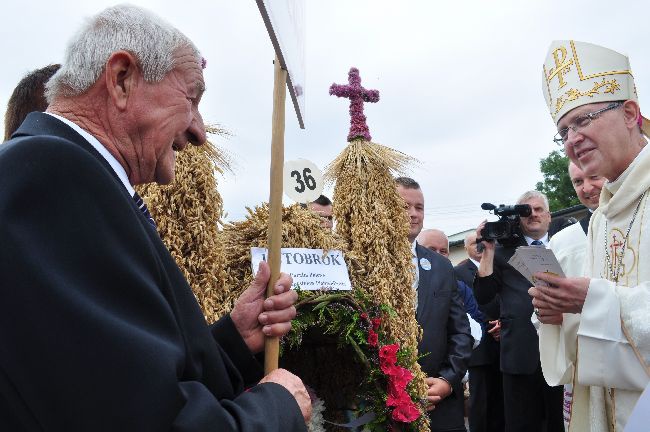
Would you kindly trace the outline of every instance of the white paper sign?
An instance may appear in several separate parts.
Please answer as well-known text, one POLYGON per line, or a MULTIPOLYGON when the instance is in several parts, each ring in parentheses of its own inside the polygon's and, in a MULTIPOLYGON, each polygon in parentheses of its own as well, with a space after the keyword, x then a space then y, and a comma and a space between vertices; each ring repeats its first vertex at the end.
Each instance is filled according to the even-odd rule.
MULTIPOLYGON (((347 267, 342 251, 336 250, 325 251, 321 249, 291 248, 281 248, 281 271, 292 276, 294 285, 298 285, 303 290, 352 290, 347 267)), ((267 261, 267 248, 251 248, 251 263, 254 275, 256 273, 261 261, 267 261)))
POLYGON ((308 160, 304 159, 299 159, 285 162, 283 170, 283 179, 284 193, 290 198, 297 202, 306 204, 315 200, 322 194, 323 188, 323 179, 321 171, 315 164, 308 160))
POLYGON ((304 122, 305 110, 305 0, 256 0, 259 9, 273 45, 274 49, 283 69, 288 71, 287 82, 289 91, 301 130, 305 128, 304 122))
POLYGON ((543 247, 533 246, 521 246, 516 249, 515 253, 508 262, 512 266, 534 285, 548 285, 544 282, 532 276, 536 273, 549 273, 561 277, 565 276, 559 263, 552 250, 543 247))

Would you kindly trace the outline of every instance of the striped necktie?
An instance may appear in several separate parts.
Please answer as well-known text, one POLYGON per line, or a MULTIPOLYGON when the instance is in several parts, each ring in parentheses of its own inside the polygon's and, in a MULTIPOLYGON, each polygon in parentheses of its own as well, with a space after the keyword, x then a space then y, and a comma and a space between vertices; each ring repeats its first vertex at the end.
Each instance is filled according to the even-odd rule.
POLYGON ((154 228, 158 227, 157 226, 148 209, 145 202, 144 201, 139 195, 136 191, 133 197, 133 198, 137 206, 154 228))

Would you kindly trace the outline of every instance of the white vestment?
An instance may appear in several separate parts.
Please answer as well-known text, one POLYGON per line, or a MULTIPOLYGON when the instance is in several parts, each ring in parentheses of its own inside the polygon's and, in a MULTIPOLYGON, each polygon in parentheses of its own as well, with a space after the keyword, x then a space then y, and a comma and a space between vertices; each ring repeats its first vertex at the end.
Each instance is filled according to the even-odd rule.
MULTIPOLYGON (((542 324, 539 330, 540 358, 544 376, 549 386, 571 383, 573 378, 576 350, 576 337, 580 318, 580 314, 564 314, 562 326, 542 324)), ((584 267, 587 243, 587 238, 579 222, 575 223, 554 235, 550 241, 549 248, 553 250, 564 272, 566 277, 584 276, 584 267)))
POLYGON ((577 354, 574 358, 568 329, 563 331, 565 355, 564 363, 553 358, 554 365, 549 371, 549 378, 558 378, 560 382, 548 382, 556 385, 571 375, 570 366, 574 366, 574 399, 570 427, 570 431, 622 431, 636 402, 650 380, 646 371, 650 358, 650 199, 650 151, 644 149, 618 179, 603 186, 599 207, 592 216, 589 230, 585 273, 592 278, 579 321, 577 335, 577 354), (623 325, 630 336, 632 345, 625 336, 623 325))
MULTIPOLYGON (((540 358, 543 374, 548 384, 552 386, 566 384, 565 390, 572 393, 571 385, 573 381, 577 351, 577 334, 580 318, 580 314, 564 314, 562 326, 542 324, 538 330, 540 351, 540 358)), ((554 235, 549 244, 567 277, 573 277, 584 276, 584 271, 587 243, 587 237, 580 223, 575 223, 554 235)), ((565 406, 565 426, 568 420, 569 407, 565 406)), ((565 405, 569 402, 565 394, 565 405)))

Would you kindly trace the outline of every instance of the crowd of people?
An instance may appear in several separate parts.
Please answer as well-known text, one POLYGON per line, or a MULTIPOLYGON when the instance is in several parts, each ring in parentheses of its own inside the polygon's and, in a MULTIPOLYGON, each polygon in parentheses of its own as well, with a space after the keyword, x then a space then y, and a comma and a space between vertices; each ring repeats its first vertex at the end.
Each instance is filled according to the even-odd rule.
MULTIPOLYGON (((310 416, 311 399, 300 377, 280 368, 264 376, 258 357, 267 336, 283 336, 290 330, 297 298, 290 276, 281 274, 272 296, 264 298, 271 271, 265 263, 229 314, 208 327, 184 277, 158 236, 154 221, 133 186, 151 182, 166 184, 174 179, 175 152, 207 140, 199 105, 205 86, 201 53, 183 33, 146 10, 126 5, 105 9, 86 23, 69 44, 64 62, 33 72, 17 85, 5 114, 5 139, 0 151, 0 430, 62 430, 303 431, 310 416)), ((649 217, 650 155, 646 150, 647 121, 641 114, 628 58, 604 47, 573 41, 555 41, 544 62, 544 96, 558 132, 555 138, 571 161, 567 169, 579 201, 591 211, 586 218, 550 236, 551 216, 547 196, 537 191, 525 191, 516 203, 530 206, 531 214, 519 217, 520 235, 510 243, 482 240, 485 221, 464 239, 467 258, 454 267, 449 260, 449 241, 444 232, 424 227, 424 194, 417 181, 403 176, 394 180, 408 216, 416 303, 414 313, 423 332, 418 348, 428 390, 426 401, 432 431, 467 431, 465 417, 472 431, 622 431, 649 379, 650 342, 646 316, 650 300, 650 237, 643 231, 649 217), (553 249, 565 276, 537 273, 535 287, 508 262, 520 245, 553 249), (469 394, 467 402, 463 385, 467 374, 469 394)), ((323 229, 336 230, 331 201, 323 195, 309 206, 321 216, 323 229)))

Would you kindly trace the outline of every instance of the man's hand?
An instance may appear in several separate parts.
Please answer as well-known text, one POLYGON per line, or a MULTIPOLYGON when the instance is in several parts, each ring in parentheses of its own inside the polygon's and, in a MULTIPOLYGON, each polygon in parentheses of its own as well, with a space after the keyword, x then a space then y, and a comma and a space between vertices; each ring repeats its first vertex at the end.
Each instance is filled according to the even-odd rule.
POLYGON ((270 268, 266 262, 261 262, 257 274, 248 289, 242 293, 236 302, 230 314, 235 326, 250 350, 254 353, 260 352, 264 346, 264 336, 281 337, 291 329, 291 321, 296 315, 294 304, 298 297, 297 293, 291 289, 292 279, 289 275, 281 273, 274 287, 274 295, 265 300, 265 294, 270 275, 270 268))
POLYGON ((488 330, 488 333, 495 339, 493 340, 499 341, 500 339, 500 334, 501 324, 500 320, 494 320, 488 322, 488 323, 493 326, 488 330))
POLYGON ((545 324, 562 324, 562 313, 581 313, 589 287, 590 279, 582 277, 576 278, 564 278, 545 273, 535 273, 534 277, 551 285, 547 286, 536 285, 528 290, 529 294, 533 297, 532 303, 536 313, 540 321, 545 324))
POLYGON ((311 418, 312 410, 311 399, 301 379, 295 375, 284 369, 276 369, 271 372, 260 380, 260 384, 268 382, 272 382, 283 386, 292 394, 299 406, 306 423, 311 418))
POLYGON ((428 377, 426 379, 426 384, 428 385, 427 398, 427 405, 426 410, 429 411, 433 410, 437 404, 452 393, 452 387, 445 379, 428 377))
MULTIPOLYGON (((496 242, 494 241, 483 241, 479 243, 483 245, 483 251, 480 262, 478 270, 478 276, 483 277, 491 275, 493 272, 493 264, 496 242)), ((476 233, 477 239, 482 238, 481 232, 484 228, 488 220, 484 220, 477 228, 476 233)))

